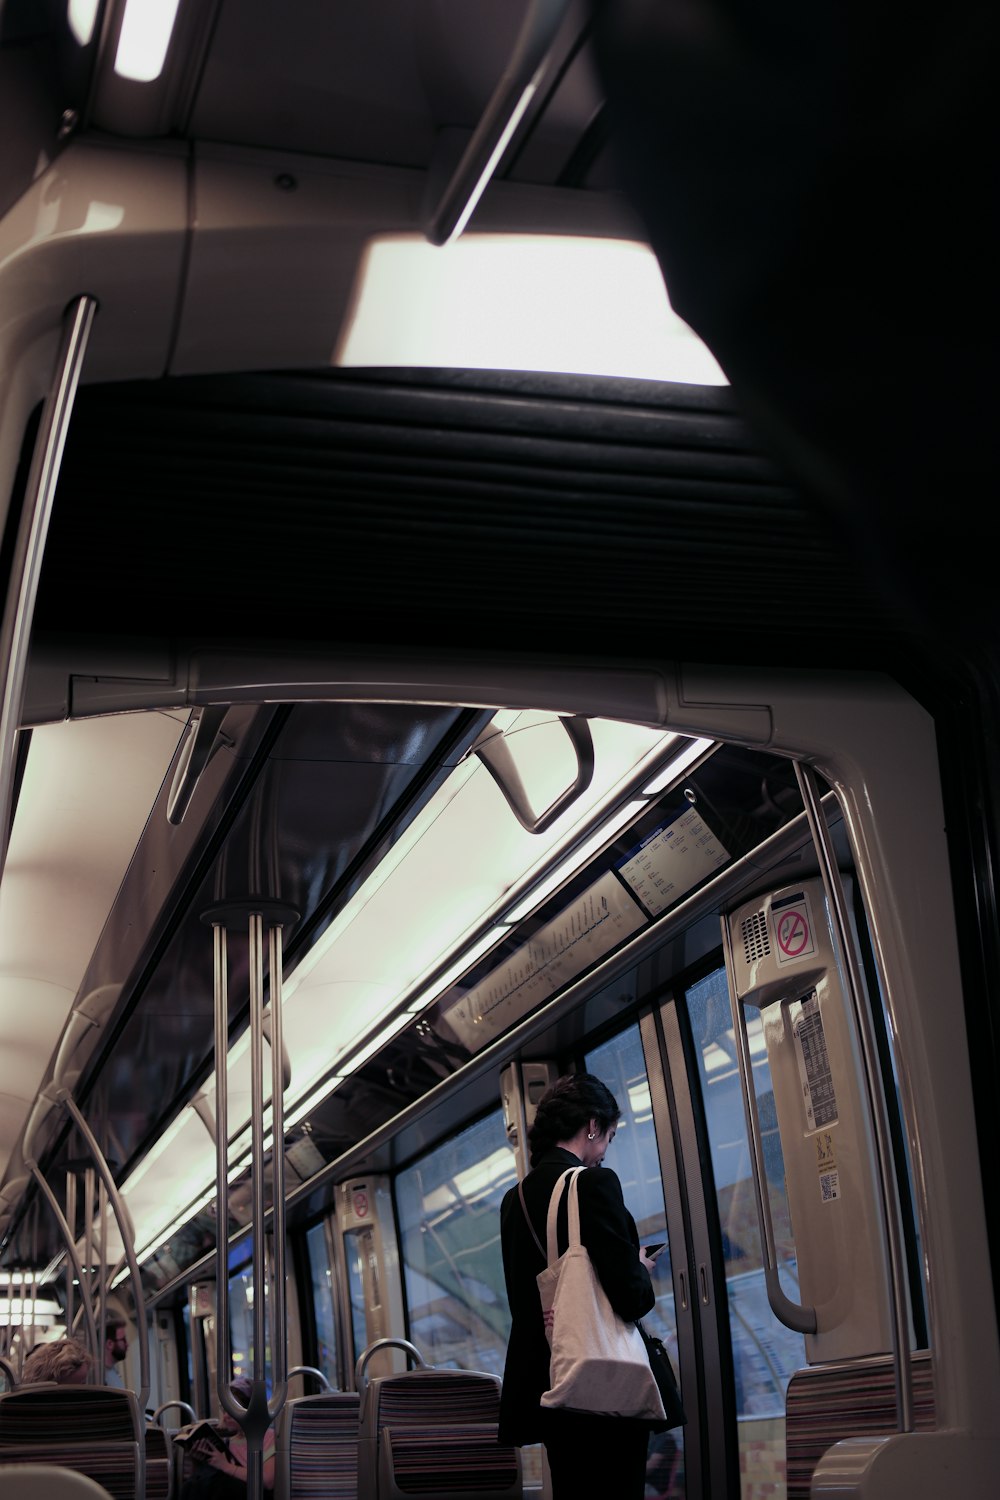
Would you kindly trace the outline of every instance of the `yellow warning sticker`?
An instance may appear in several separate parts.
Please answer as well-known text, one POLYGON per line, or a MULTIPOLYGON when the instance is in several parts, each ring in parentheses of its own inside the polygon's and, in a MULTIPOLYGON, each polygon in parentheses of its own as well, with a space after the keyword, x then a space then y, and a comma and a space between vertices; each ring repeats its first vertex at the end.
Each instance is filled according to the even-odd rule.
POLYGON ((831 1132, 821 1130, 814 1135, 822 1202, 829 1202, 838 1199, 841 1195, 839 1176, 835 1153, 834 1139, 831 1132))

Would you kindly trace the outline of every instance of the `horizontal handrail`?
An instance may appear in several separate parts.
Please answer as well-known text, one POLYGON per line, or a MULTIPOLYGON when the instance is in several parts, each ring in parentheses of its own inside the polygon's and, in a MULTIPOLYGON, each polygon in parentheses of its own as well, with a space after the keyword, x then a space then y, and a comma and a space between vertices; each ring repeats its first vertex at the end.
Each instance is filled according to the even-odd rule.
POLYGON ((384 1337, 376 1340, 365 1349, 359 1357, 355 1369, 355 1383, 357 1388, 361 1389, 361 1382, 368 1362, 375 1353, 384 1348, 399 1348, 415 1361, 418 1368, 426 1368, 426 1362, 418 1349, 409 1341, 401 1338, 393 1337, 384 1337))
POLYGON ((288 1370, 286 1379, 290 1380, 294 1375, 309 1375, 319 1380, 325 1391, 332 1392, 333 1388, 327 1376, 319 1369, 313 1366, 303 1365, 297 1365, 288 1370))

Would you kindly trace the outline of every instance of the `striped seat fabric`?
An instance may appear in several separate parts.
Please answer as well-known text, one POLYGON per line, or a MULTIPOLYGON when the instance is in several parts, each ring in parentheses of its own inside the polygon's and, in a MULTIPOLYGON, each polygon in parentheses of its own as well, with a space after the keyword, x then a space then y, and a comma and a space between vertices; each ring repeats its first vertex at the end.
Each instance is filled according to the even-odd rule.
POLYGON ((286 1402, 278 1418, 276 1432, 275 1500, 336 1500, 358 1500, 358 1445, 360 1398, 357 1394, 344 1392, 294 1398, 286 1402))
POLYGON ((442 1496, 473 1489, 484 1494, 512 1494, 518 1481, 518 1468, 515 1450, 497 1445, 495 1424, 470 1424, 455 1426, 431 1426, 398 1430, 385 1428, 382 1435, 385 1471, 391 1475, 395 1488, 407 1495, 442 1496))
POLYGON ((155 1423, 145 1426, 145 1443, 146 1465, 145 1500, 172 1500, 174 1489, 174 1470, 175 1466, 172 1443, 167 1431, 155 1423))
POLYGON ((484 1373, 420 1368, 404 1374, 373 1378, 364 1392, 359 1449, 359 1500, 405 1500, 421 1496, 447 1496, 449 1500, 473 1500, 485 1494, 497 1497, 519 1497, 522 1492, 520 1451, 497 1444, 500 1378, 484 1373))
POLYGON ((7 1463, 57 1465, 83 1473, 102 1486, 114 1500, 144 1500, 145 1451, 140 1432, 136 1398, 133 1392, 104 1387, 41 1384, 21 1386, 0 1396, 0 1466, 7 1463))
MULTIPOLYGON (((809 1500, 812 1476, 821 1455, 841 1439, 889 1434, 897 1427, 893 1361, 889 1356, 876 1356, 851 1362, 799 1370, 790 1378, 786 1400, 787 1500, 809 1500)), ((917 1432, 935 1428, 935 1406, 930 1353, 918 1350, 911 1355, 914 1425, 917 1432)))

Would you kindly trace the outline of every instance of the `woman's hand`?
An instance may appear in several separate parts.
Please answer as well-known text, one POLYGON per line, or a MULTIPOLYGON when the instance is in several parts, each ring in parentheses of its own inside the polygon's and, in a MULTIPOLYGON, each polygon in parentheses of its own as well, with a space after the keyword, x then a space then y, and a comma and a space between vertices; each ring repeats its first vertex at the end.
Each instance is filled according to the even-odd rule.
POLYGON ((646 1252, 645 1247, 640 1247, 639 1252, 639 1260, 651 1275, 655 1267, 655 1260, 650 1258, 646 1252))
POLYGON ((229 1455, 207 1439, 202 1439, 190 1447, 191 1455, 199 1462, 227 1472, 232 1472, 235 1460, 229 1455))

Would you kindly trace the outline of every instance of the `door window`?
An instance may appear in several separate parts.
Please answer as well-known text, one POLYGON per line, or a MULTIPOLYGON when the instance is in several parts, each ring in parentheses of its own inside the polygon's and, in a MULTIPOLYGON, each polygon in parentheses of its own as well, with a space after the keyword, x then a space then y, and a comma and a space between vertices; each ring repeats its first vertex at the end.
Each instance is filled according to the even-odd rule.
MULTIPOLYGON (((666 1247, 657 1259, 652 1277, 657 1304, 643 1321, 648 1330, 661 1338, 668 1351, 679 1379, 676 1312, 662 1179, 641 1037, 638 1026, 631 1027, 586 1055, 586 1070, 601 1078, 614 1095, 622 1111, 618 1131, 607 1157, 607 1165, 615 1170, 621 1182, 626 1205, 634 1217, 642 1245, 665 1241, 666 1247)), ((685 1494, 683 1428, 651 1436, 646 1471, 646 1500, 677 1500, 685 1494)))
MULTIPOLYGON (((770 1500, 785 1493, 784 1397, 791 1374, 806 1364, 804 1336, 786 1328, 773 1314, 767 1298, 751 1164, 726 975, 722 967, 688 989, 685 998, 698 1063, 724 1257, 735 1384, 742 1500, 770 1500)), ((799 1300, 796 1255, 784 1185, 784 1168, 760 1015, 747 1008, 747 1028, 780 1279, 784 1290, 794 1302, 799 1300)))
POLYGON ((333 1386, 338 1386, 336 1316, 333 1289, 333 1270, 330 1258, 326 1222, 313 1225, 306 1235, 316 1333, 316 1364, 333 1386))

